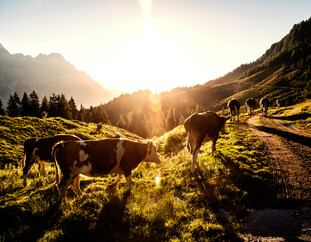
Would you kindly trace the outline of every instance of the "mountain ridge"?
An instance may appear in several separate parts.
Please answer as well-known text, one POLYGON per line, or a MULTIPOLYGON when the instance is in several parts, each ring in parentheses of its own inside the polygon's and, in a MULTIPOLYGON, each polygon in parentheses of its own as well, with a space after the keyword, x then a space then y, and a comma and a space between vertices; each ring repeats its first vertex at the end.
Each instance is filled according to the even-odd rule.
POLYGON ((111 92, 104 88, 98 83, 90 78, 85 72, 79 71, 60 54, 56 53, 52 53, 48 55, 44 54, 40 54, 36 57, 32 57, 28 55, 19 54, 10 54, 0 42, 0 98, 5 105, 10 95, 16 92, 21 96, 24 92, 29 93, 33 91, 33 90, 37 92, 40 98, 51 96, 53 93, 58 94, 63 93, 68 97, 73 97, 78 105, 89 106, 107 102, 115 96, 111 92), (92 92, 92 96, 88 94, 92 92))

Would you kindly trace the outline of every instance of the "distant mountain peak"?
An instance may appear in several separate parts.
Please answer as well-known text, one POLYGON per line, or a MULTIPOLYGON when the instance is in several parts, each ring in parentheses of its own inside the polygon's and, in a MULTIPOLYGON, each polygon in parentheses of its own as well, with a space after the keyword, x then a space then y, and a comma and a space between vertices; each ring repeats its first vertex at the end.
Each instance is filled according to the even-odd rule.
POLYGON ((1 43, 0 44, 0 55, 10 55, 10 53, 5 49, 1 43))

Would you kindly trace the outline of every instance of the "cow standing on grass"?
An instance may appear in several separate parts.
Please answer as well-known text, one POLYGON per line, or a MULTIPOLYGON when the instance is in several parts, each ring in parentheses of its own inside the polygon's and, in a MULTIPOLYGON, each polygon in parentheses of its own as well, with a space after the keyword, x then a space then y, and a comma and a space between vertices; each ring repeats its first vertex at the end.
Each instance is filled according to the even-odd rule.
POLYGON ((270 102, 269 102, 268 98, 262 98, 260 101, 260 106, 262 109, 262 115, 263 117, 267 117, 267 115, 268 107, 270 106, 270 102))
POLYGON ((24 143, 24 155, 21 161, 22 166, 23 170, 23 185, 26 186, 27 182, 27 178, 29 171, 34 163, 39 163, 39 169, 41 174, 46 175, 46 171, 45 170, 43 161, 48 162, 52 162, 51 152, 53 147, 56 143, 60 141, 75 140, 81 140, 80 138, 74 135, 63 134, 57 135, 51 137, 43 138, 33 138, 27 139, 24 143))
POLYGON ((246 103, 247 111, 249 115, 253 115, 256 103, 254 99, 252 98, 248 98, 246 101, 246 103))
POLYGON ((160 163, 160 160, 157 154, 156 149, 152 141, 145 143, 137 142, 121 138, 115 138, 111 139, 108 139, 88 141, 74 141, 60 142, 53 147, 52 155, 56 168, 56 179, 61 197, 62 199, 66 197, 67 190, 70 184, 73 191, 78 195, 82 195, 79 183, 79 174, 81 174, 92 177, 98 177, 113 173, 117 173, 118 175, 114 182, 109 185, 109 187, 114 187, 124 174, 129 190, 131 187, 131 171, 137 168, 142 161, 160 163), (59 168, 64 176, 60 182, 60 180, 59 168))
POLYGON ((191 172, 194 173, 196 164, 196 159, 200 148, 204 140, 208 141, 212 140, 212 155, 216 148, 216 142, 219 136, 219 132, 225 135, 225 123, 228 118, 224 117, 219 117, 216 113, 212 112, 206 112, 194 114, 189 117, 185 120, 184 125, 186 131, 187 137, 187 147, 188 151, 192 154, 192 161, 191 172))
POLYGON ((233 99, 228 102, 227 106, 229 109, 230 117, 230 121, 233 121, 234 119, 235 114, 237 117, 237 122, 239 122, 239 116, 240 104, 238 100, 237 99, 233 99))

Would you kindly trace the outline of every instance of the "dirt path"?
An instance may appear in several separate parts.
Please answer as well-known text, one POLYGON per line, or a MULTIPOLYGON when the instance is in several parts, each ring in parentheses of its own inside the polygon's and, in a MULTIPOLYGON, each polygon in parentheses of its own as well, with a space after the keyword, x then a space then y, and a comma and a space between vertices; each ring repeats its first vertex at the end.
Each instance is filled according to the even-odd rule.
POLYGON ((268 149, 272 159, 271 164, 272 169, 275 176, 276 182, 280 187, 279 196, 284 198, 288 198, 298 200, 302 200, 311 201, 311 135, 296 128, 277 118, 264 118, 258 115, 256 115, 248 119, 247 123, 250 128, 260 139, 266 143, 268 149))
POLYGON ((272 169, 277 189, 277 196, 280 200, 294 202, 290 207, 268 208, 258 211, 253 211, 246 222, 246 230, 248 235, 241 236, 246 241, 286 241, 291 238, 294 241, 311 241, 311 134, 300 130, 282 120, 279 116, 264 118, 259 115, 255 115, 247 120, 247 125, 266 145, 271 156, 270 166, 272 169), (302 206, 296 204, 301 204, 302 201, 302 206))

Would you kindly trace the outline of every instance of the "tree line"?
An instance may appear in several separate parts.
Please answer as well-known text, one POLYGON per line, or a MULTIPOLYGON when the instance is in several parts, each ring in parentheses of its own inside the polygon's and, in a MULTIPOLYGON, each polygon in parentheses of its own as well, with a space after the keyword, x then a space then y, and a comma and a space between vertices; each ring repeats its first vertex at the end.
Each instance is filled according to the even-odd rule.
POLYGON ((53 93, 48 99, 45 95, 40 102, 39 98, 36 92, 34 91, 28 95, 25 91, 21 100, 19 96, 16 92, 9 97, 6 110, 4 107, 0 98, 0 115, 7 115, 11 117, 18 117, 27 116, 43 118, 48 117, 61 117, 67 119, 79 120, 86 122, 93 122, 97 123, 99 122, 106 123, 110 124, 109 118, 107 114, 104 110, 101 110, 97 107, 91 107, 87 109, 81 105, 79 111, 76 105, 74 98, 72 97, 68 100, 63 93, 57 95, 53 93))

